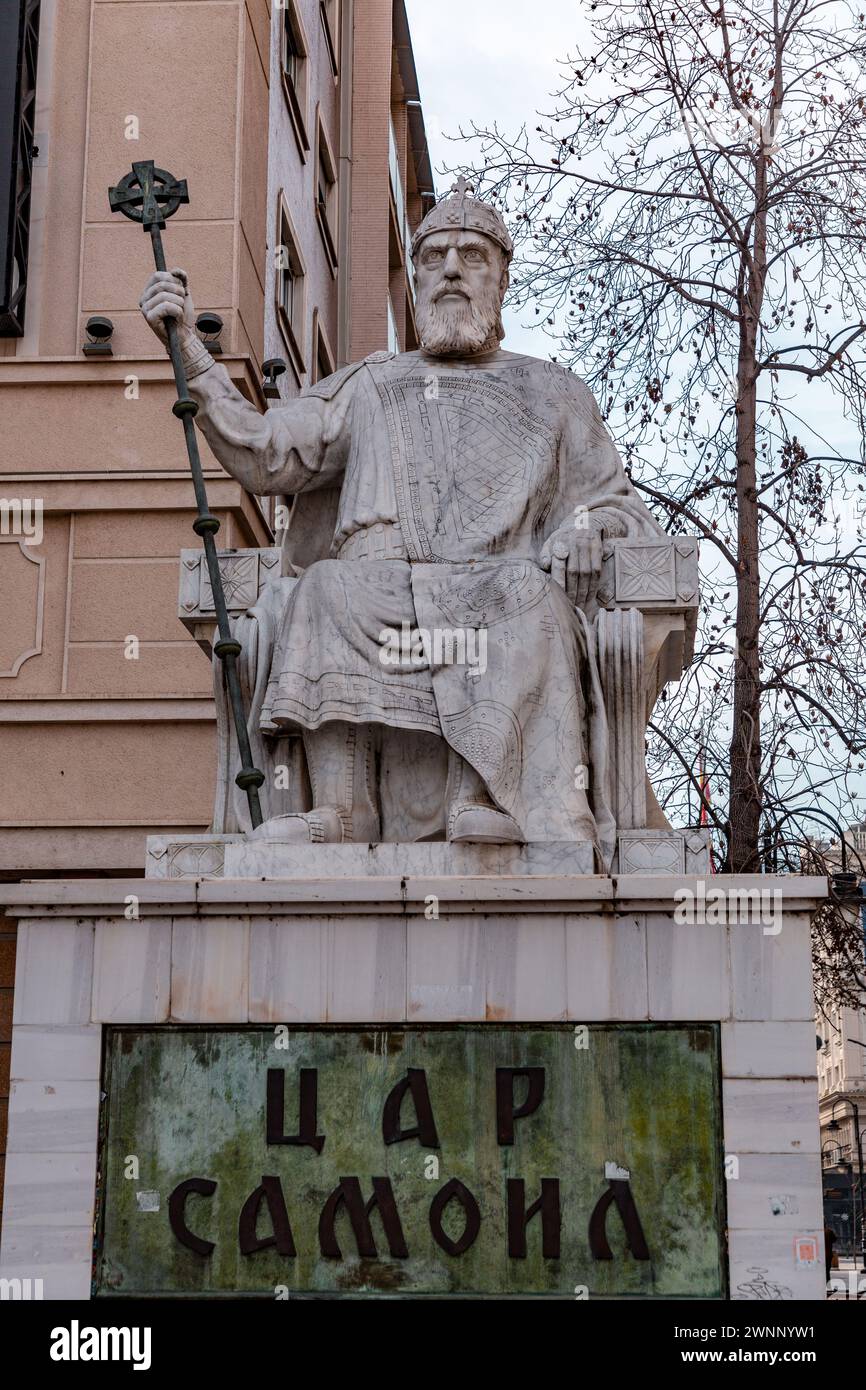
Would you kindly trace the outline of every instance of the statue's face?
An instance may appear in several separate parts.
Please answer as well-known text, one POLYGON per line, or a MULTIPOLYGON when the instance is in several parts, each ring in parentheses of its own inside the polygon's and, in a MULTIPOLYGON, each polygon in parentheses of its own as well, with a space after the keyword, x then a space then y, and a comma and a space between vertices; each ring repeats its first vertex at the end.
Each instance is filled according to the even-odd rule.
POLYGON ((436 355, 455 356, 471 354, 496 347, 504 334, 501 321, 501 306, 508 280, 505 258, 496 242, 479 232, 456 229, 433 232, 421 242, 415 257, 416 317, 420 341, 425 350, 436 355))

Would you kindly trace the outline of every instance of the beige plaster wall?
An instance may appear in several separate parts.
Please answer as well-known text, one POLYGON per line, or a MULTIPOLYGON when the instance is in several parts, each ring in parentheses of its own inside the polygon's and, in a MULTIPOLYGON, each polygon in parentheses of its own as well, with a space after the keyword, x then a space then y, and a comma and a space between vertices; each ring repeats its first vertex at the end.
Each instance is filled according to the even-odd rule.
POLYGON ((387 290, 389 279, 388 124, 392 75, 392 0, 367 0, 355 9, 354 52, 355 56, 352 110, 353 138, 351 246, 352 264, 365 263, 365 275, 353 275, 350 293, 350 361, 387 347, 387 290))
MULTIPOLYGON (((38 500, 45 514, 42 544, 26 546, 16 534, 0 536, 0 577, 9 616, 0 633, 0 747, 5 773, 0 800, 0 872, 123 870, 142 865, 145 834, 159 823, 202 829, 210 822, 215 754, 210 665, 176 618, 178 551, 192 542, 193 498, 182 434, 170 410, 175 393, 166 356, 143 322, 136 303, 153 264, 150 241, 137 225, 109 212, 106 192, 142 157, 189 181, 190 205, 179 210, 165 232, 167 259, 190 270, 198 307, 222 314, 227 365, 248 396, 256 397, 262 346, 266 246, 270 5, 258 0, 45 0, 40 37, 38 116, 40 155, 34 183, 34 241, 28 286, 31 311, 23 340, 5 342, 0 362, 0 496, 38 500), (96 312, 114 320, 113 358, 87 360, 82 353, 85 321, 96 312), (85 831, 111 830, 102 849, 85 831), (138 657, 125 656, 130 635, 138 639, 138 657)), ((223 519, 220 545, 265 544, 269 534, 258 508, 220 468, 201 441, 212 509, 223 519)))

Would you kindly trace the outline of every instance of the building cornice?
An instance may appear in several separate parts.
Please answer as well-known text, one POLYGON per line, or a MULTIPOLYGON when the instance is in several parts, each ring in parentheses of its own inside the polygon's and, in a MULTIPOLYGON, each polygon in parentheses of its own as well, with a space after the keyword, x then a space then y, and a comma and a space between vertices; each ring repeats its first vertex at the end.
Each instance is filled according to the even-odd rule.
MULTIPOLYGON (((136 376, 141 382, 174 384, 172 367, 168 357, 121 356, 117 355, 91 360, 80 356, 24 356, 0 357, 0 385, 35 386, 42 388, 53 386, 123 384, 129 376, 136 376)), ((226 369, 231 379, 249 398, 262 407, 266 404, 252 357, 244 355, 223 355, 218 359, 226 369)))

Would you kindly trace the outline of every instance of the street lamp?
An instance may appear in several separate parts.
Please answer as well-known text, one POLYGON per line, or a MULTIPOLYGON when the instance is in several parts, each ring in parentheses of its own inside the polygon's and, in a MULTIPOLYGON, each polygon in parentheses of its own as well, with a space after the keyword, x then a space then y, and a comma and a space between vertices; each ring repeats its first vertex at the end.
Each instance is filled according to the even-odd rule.
POLYGON ((850 1105, 853 1111, 854 1125, 858 1162, 859 1197, 860 1217, 860 1241, 863 1260, 866 1268, 866 1193, 864 1193, 862 1144, 862 1135, 859 1122, 859 1108, 855 1102, 844 1096, 834 1101, 831 1110, 831 1119, 827 1127, 828 1132, 837 1134, 841 1127, 835 1116, 835 1109, 840 1104, 850 1105))

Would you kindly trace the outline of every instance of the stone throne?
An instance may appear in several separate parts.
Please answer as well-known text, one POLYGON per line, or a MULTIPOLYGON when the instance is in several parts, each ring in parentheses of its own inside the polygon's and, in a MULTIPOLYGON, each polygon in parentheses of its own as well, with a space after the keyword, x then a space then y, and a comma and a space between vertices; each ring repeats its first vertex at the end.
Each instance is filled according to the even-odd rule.
MULTIPOLYGON (((645 770, 646 723, 665 684, 678 680, 693 654, 698 602, 698 539, 690 535, 660 541, 613 539, 605 542, 597 609, 592 624, 609 727, 610 801, 616 818, 617 844, 613 872, 650 874, 705 873, 709 868, 709 834, 703 830, 673 830, 660 807, 645 770)), ((244 651, 239 664, 255 763, 266 773, 261 795, 265 817, 309 808, 310 795, 301 739, 281 730, 263 734, 258 723, 278 619, 309 553, 321 553, 321 537, 311 536, 298 513, 298 498, 283 547, 219 551, 219 559, 232 625, 244 651)), ((148 848, 149 874, 180 877, 224 873, 224 845, 238 840, 249 825, 245 798, 233 781, 239 758, 220 664, 211 654, 216 615, 202 550, 189 548, 180 554, 179 617, 213 663, 218 735, 218 765, 213 822, 210 835, 151 839, 148 848)))

